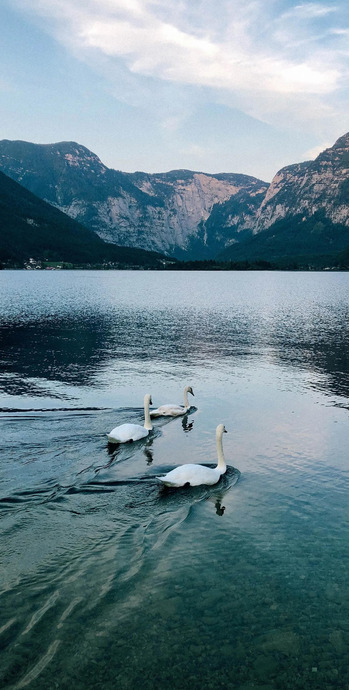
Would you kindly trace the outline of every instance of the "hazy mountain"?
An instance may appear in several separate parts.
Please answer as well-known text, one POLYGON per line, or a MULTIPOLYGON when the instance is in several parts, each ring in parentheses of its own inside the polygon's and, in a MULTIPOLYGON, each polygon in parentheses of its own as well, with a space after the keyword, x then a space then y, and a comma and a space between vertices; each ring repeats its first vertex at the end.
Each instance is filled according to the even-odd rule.
POLYGON ((224 260, 258 259, 271 260, 305 257, 333 256, 349 244, 349 132, 314 160, 285 167, 276 174, 270 185, 250 176, 229 173, 212 175, 184 170, 158 174, 135 173, 131 174, 108 169, 95 154, 79 144, 69 142, 47 145, 5 140, 0 143, 0 167, 5 173, 109 242, 165 252, 182 259, 209 259, 218 257, 224 260))
POLYGON ((119 247, 105 243, 93 232, 42 200, 4 174, 0 172, 0 262, 21 265, 30 258, 37 260, 64 261, 75 263, 92 263, 117 262, 123 264, 158 266, 162 257, 156 254, 133 248, 119 247))
POLYGON ((276 222, 284 218, 301 214, 306 219, 312 216, 316 211, 323 210, 326 217, 336 224, 349 225, 349 132, 336 141, 333 147, 327 149, 318 156, 314 161, 306 162, 286 167, 280 170, 273 179, 257 214, 257 220, 254 232, 259 232, 271 226, 276 222))
POLYGON ((306 267, 310 265, 322 267, 336 263, 338 253, 349 245, 349 227, 334 223, 326 217, 323 208, 307 218, 300 214, 288 217, 278 221, 268 228, 247 239, 245 243, 237 244, 221 252, 216 258, 221 261, 247 261, 263 260, 275 263, 280 266, 290 267, 294 264, 306 267))
POLYGON ((313 161, 285 167, 276 174, 256 214, 256 221, 252 237, 243 244, 233 246, 218 254, 221 259, 235 260, 260 258, 277 261, 283 257, 294 257, 303 261, 306 257, 333 256, 349 244, 349 133, 337 140, 333 147, 327 149, 313 161))
POLYGON ((0 169, 31 191, 96 232, 101 238, 117 244, 144 248, 181 256, 205 256, 217 251, 246 233, 251 233, 255 223, 255 214, 268 188, 267 184, 253 177, 235 174, 221 174, 213 175, 183 170, 153 175, 142 173, 127 174, 107 168, 96 155, 81 145, 71 142, 64 142, 48 145, 41 145, 18 141, 2 140, 0 144, 0 169))

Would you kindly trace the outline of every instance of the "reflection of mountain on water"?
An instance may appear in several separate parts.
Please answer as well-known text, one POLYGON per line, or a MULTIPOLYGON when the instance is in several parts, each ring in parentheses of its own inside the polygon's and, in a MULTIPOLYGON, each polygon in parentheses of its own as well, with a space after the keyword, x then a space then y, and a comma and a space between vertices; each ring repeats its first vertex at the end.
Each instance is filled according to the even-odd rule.
POLYGON ((189 310, 179 310, 158 311, 132 310, 121 309, 115 313, 89 313, 85 312, 49 317, 14 320, 0 325, 0 356, 7 374, 2 377, 3 390, 10 394, 24 394, 35 391, 35 395, 46 395, 47 391, 42 381, 53 381, 76 386, 101 385, 98 377, 115 371, 121 363, 160 362, 163 368, 176 363, 196 366, 207 362, 214 365, 223 357, 232 356, 232 350, 248 348, 249 328, 245 321, 238 332, 235 322, 233 344, 230 322, 221 322, 219 317, 212 320, 208 319, 203 330, 203 316, 189 310), (224 332, 224 347, 221 339, 217 337, 217 328, 224 332))
POLYGON ((143 371, 143 363, 148 362, 155 376, 157 371, 166 375, 171 367, 179 365, 191 376, 201 366, 215 371, 228 365, 230 370, 239 366, 253 357, 253 361, 269 361, 307 370, 315 374, 312 385, 326 389, 333 394, 349 396, 349 365, 346 347, 349 333, 349 309, 345 307, 321 310, 317 307, 301 309, 298 305, 287 310, 273 303, 263 310, 251 305, 232 304, 218 310, 177 306, 168 309, 151 306, 147 308, 127 307, 88 310, 85 303, 80 311, 76 310, 69 315, 65 313, 37 318, 21 316, 0 325, 0 357, 6 372, 1 378, 4 391, 12 395, 32 393, 42 396, 47 394, 45 382, 54 381, 75 386, 104 387, 117 378, 119 372, 126 376, 143 371))
MULTIPOLYGON (((78 385, 85 385, 90 382, 96 371, 107 358, 107 339, 108 333, 102 319, 97 317, 82 319, 75 319, 66 317, 52 319, 32 320, 16 323, 4 324, 0 326, 0 356, 5 365, 6 375, 3 384, 6 392, 13 394, 26 392, 26 387, 25 379, 34 379, 30 386, 35 387, 35 379, 72 383, 78 385), (12 373, 16 378, 7 376, 12 373)), ((40 385, 38 384, 34 393, 39 394, 40 385)))
MULTIPOLYGON (((335 395, 349 397, 349 362, 347 350, 347 346, 342 342, 341 332, 342 330, 339 326, 337 334, 328 331, 328 343, 324 342, 320 344, 311 340, 298 344, 291 359, 292 366, 307 367, 317 375, 312 384, 313 387, 322 390, 330 395, 335 395)), ((283 351, 280 358, 284 359, 283 351)))
POLYGON ((294 319, 285 319, 284 323, 279 322, 276 326, 270 340, 270 345, 274 341, 276 359, 297 368, 306 369, 315 375, 311 383, 313 387, 333 395, 349 397, 349 360, 347 343, 349 338, 349 307, 336 310, 328 309, 321 312, 317 310, 313 314, 306 317, 294 319))

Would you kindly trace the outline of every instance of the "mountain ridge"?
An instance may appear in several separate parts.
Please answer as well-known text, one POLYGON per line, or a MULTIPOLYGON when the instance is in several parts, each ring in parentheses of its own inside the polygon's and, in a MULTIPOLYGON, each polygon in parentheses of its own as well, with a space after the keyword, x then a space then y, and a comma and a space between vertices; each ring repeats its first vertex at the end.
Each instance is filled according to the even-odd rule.
POLYGON ((182 169, 161 173, 125 173, 106 167, 95 153, 75 142, 60 142, 53 144, 33 144, 29 142, 0 140, 0 169, 27 188, 91 230, 106 242, 156 251, 185 260, 211 259, 217 257, 230 261, 252 253, 254 258, 267 256, 292 255, 292 242, 288 239, 293 237, 295 254, 301 252, 317 255, 326 248, 331 255, 344 249, 349 225, 349 132, 338 138, 334 144, 319 154, 316 159, 286 166, 277 172, 270 184, 251 176, 235 173, 212 174, 182 169))
MULTIPOLYGON (((27 142, 4 140, 0 142, 0 169, 25 187, 94 231, 104 240, 126 246, 135 246, 176 255, 176 253, 190 255, 191 245, 199 244, 206 253, 205 223, 211 214, 213 207, 228 200, 237 193, 247 201, 255 191, 263 196, 269 184, 250 176, 232 173, 219 173, 215 175, 187 170, 171 171, 167 173, 125 173, 107 168, 97 156, 81 145, 74 142, 61 142, 57 144, 32 144, 27 142)), ((252 212, 245 212, 244 229, 252 230, 254 220, 252 212)))
POLYGON ((256 225, 254 233, 260 232, 288 215, 295 215, 294 210, 296 206, 298 213, 304 213, 307 218, 322 208, 326 208, 326 216, 334 223, 349 225, 349 132, 336 140, 333 146, 326 149, 317 156, 314 160, 286 166, 276 173, 257 214, 256 225))
POLYGON ((70 262, 82 264, 122 265, 162 267, 165 257, 134 248, 119 247, 105 243, 92 231, 76 222, 58 209, 44 201, 0 171, 0 260, 3 264, 20 267, 31 259, 35 261, 70 262))

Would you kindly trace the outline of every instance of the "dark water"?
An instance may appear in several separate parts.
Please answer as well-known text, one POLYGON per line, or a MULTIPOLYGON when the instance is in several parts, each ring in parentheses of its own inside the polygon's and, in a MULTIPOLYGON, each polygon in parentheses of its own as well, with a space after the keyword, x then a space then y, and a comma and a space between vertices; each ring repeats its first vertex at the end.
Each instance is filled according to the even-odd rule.
POLYGON ((240 690, 349 689, 348 488, 349 448, 349 273, 192 273, 114 272, 0 272, 0 277, 1 322, 0 331, 1 390, 0 481, 0 688, 47 689, 157 689, 199 690, 229 688, 240 690), (186 384, 194 386, 196 408, 185 419, 155 420, 152 436, 138 443, 108 449, 105 434, 119 422, 143 423, 143 396, 150 391, 154 405, 180 401, 186 384), (223 422, 228 430, 223 442, 229 471, 216 487, 165 491, 159 489, 154 476, 184 462, 215 463, 215 426, 223 422))

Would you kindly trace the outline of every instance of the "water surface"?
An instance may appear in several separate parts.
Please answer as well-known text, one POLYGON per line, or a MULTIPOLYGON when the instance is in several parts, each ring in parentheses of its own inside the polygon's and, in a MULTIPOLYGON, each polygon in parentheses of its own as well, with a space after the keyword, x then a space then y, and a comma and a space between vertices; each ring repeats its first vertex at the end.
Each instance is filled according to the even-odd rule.
POLYGON ((2 548, 0 558, 0 683, 2 688, 82 688, 165 688, 263 690, 296 688, 347 689, 349 628, 348 557, 349 273, 213 273, 1 271, 0 380, 0 507, 2 548), (105 436, 114 425, 127 421, 143 423, 143 394, 152 393, 154 407, 166 402, 181 402, 184 385, 193 385, 195 406, 184 419, 155 420, 153 432, 145 441, 109 448, 105 436), (223 437, 228 472, 216 487, 163 491, 154 477, 184 462, 215 463, 215 427, 223 421, 229 433, 223 437))

